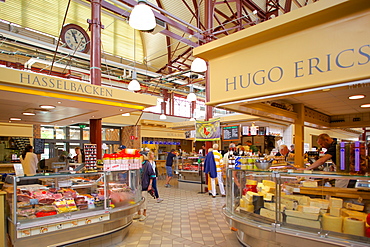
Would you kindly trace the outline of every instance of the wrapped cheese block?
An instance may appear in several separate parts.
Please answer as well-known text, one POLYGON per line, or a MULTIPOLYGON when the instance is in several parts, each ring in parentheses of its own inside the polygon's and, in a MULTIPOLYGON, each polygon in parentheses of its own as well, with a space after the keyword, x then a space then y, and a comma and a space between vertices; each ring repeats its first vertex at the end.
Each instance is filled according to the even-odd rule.
POLYGON ((285 198, 292 199, 297 201, 299 205, 304 205, 309 206, 310 204, 310 197, 301 195, 284 195, 281 197, 285 198))
POLYGON ((343 208, 335 207, 330 207, 330 213, 328 213, 332 216, 338 217, 341 216, 341 209, 343 208))
POLYGON ((304 218, 302 219, 316 220, 316 222, 319 218, 320 214, 318 213, 305 213, 301 211, 291 210, 285 210, 285 214, 288 216, 293 217, 304 218))
POLYGON ((364 209, 364 205, 360 205, 352 203, 345 203, 344 206, 345 208, 358 211, 363 211, 364 209))
POLYGON ((343 218, 344 217, 338 216, 340 217, 332 216, 331 215, 327 213, 323 215, 322 222, 322 226, 324 230, 339 232, 342 232, 343 218))
POLYGON ((343 199, 331 197, 329 201, 329 207, 332 208, 332 207, 341 208, 343 207, 343 199))
POLYGON ((318 214, 320 213, 320 209, 319 207, 309 206, 299 205, 297 209, 299 210, 297 211, 300 211, 304 213, 309 213, 318 214))
POLYGON ((286 222, 290 224, 293 224, 303 226, 314 228, 320 228, 320 221, 318 220, 311 220, 302 218, 287 216, 286 218, 286 222))
POLYGON ((310 199, 310 206, 318 207, 322 209, 328 209, 329 205, 329 200, 321 199, 310 199))
POLYGON ((291 210, 296 210, 298 206, 298 201, 293 199, 283 198, 282 197, 281 202, 282 204, 286 205, 286 209, 291 210))
POLYGON ((260 211, 260 215, 271 219, 275 220, 276 216, 275 212, 274 210, 270 210, 265 208, 261 208, 260 211))
POLYGON ((343 223, 343 233, 348 234, 360 236, 365 236, 365 221, 361 219, 349 217, 345 217, 343 223))

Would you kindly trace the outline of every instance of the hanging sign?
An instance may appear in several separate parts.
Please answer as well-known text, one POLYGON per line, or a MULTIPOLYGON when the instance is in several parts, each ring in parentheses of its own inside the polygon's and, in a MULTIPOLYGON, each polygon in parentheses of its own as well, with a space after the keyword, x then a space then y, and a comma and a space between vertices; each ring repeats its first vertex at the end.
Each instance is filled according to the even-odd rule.
POLYGON ((209 121, 196 121, 196 141, 211 141, 220 140, 220 118, 217 119, 209 121))

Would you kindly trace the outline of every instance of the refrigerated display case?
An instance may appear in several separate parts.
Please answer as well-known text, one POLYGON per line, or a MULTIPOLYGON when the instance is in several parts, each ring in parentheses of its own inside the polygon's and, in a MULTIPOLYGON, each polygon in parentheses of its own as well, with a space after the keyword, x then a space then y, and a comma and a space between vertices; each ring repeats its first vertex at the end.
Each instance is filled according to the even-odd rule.
POLYGON ((8 232, 13 246, 40 246, 40 241, 45 246, 53 246, 70 244, 121 230, 126 232, 131 224, 133 215, 138 209, 142 202, 140 180, 140 170, 135 170, 73 174, 56 174, 25 177, 8 176, 5 185, 8 221, 8 232))
POLYGON ((176 171, 179 175, 178 181, 179 185, 179 188, 185 189, 198 190, 200 187, 200 185, 203 185, 205 181, 205 178, 203 170, 204 164, 204 158, 206 157, 182 157, 182 158, 178 160, 178 163, 176 171))
POLYGON ((287 247, 296 246, 298 242, 300 246, 369 246, 370 242, 368 214, 370 210, 370 195, 369 176, 356 176, 324 172, 312 173, 273 171, 260 171, 233 169, 227 169, 227 191, 226 206, 222 209, 229 225, 237 229, 237 235, 240 241, 247 246, 282 246, 287 247), (340 188, 334 187, 335 182, 343 180, 353 180, 358 182, 356 188, 340 188))

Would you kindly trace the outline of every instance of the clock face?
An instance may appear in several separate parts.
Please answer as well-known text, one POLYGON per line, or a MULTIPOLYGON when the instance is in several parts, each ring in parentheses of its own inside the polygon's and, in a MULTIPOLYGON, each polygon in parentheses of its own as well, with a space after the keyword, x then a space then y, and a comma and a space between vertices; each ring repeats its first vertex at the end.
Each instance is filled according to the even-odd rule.
POLYGON ((62 40, 66 45, 69 48, 76 51, 81 52, 87 53, 89 49, 90 45, 90 42, 88 34, 79 26, 74 24, 69 24, 65 26, 64 26, 62 30, 62 40))

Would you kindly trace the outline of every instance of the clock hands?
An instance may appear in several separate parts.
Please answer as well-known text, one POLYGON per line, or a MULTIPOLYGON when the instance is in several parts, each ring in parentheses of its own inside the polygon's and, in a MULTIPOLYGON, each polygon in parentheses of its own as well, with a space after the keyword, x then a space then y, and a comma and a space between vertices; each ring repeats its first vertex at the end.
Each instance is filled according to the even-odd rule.
POLYGON ((79 43, 77 40, 75 33, 73 31, 71 32, 74 39, 77 44, 79 43))

